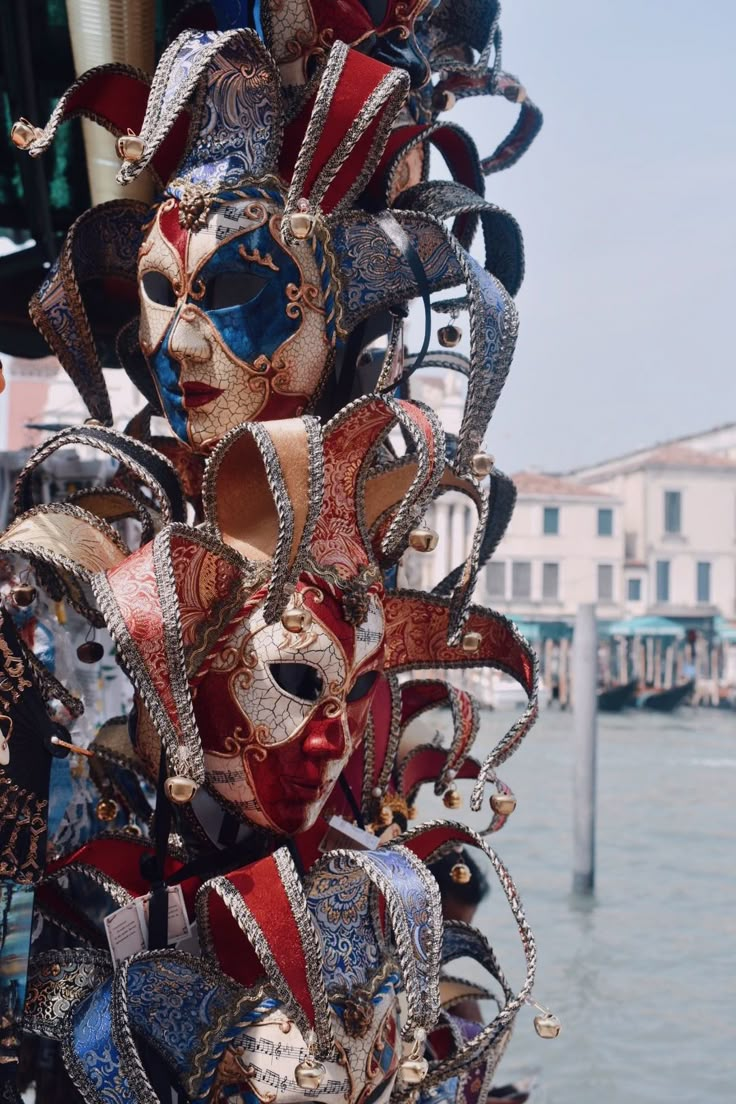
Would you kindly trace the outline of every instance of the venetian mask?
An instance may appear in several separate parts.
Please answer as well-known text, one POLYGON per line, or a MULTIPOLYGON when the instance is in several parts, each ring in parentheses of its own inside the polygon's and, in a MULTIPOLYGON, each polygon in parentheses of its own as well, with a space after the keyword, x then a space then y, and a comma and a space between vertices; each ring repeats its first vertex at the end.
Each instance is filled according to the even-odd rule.
POLYGON ((201 192, 191 186, 179 200, 169 197, 157 209, 139 252, 140 344, 150 366, 167 420, 178 437, 199 451, 241 422, 298 416, 316 395, 329 365, 334 341, 334 324, 328 326, 325 315, 326 266, 315 242, 297 242, 287 247, 280 233, 284 201, 277 190, 253 186, 203 199, 201 192), (186 213, 196 201, 201 223, 194 225, 186 213))
POLYGON ((261 606, 243 620, 236 617, 232 631, 224 636, 193 689, 194 706, 203 745, 205 767, 211 789, 243 818, 285 834, 303 831, 314 823, 343 769, 360 742, 377 680, 383 666, 384 620, 379 583, 365 593, 366 615, 357 625, 347 621, 340 592, 318 575, 302 577, 282 619, 266 624, 261 606), (302 632, 286 628, 294 619, 306 622, 302 632))
POLYGON ((389 556, 401 554, 417 513, 439 478, 444 462, 443 436, 435 419, 422 409, 388 399, 363 399, 322 427, 311 417, 245 424, 226 436, 209 456, 204 483, 205 525, 200 529, 174 524, 127 558, 110 547, 118 562, 94 580, 96 596, 134 677, 139 700, 135 745, 151 776, 157 775, 162 742, 174 792, 203 790, 193 805, 195 816, 206 817, 207 794, 237 818, 286 835, 304 831, 315 823, 338 779, 361 742, 383 668, 386 643, 383 580, 375 549, 393 541, 389 556), (406 426, 424 455, 413 476, 387 488, 381 480, 378 503, 364 501, 372 456, 396 421, 406 426), (377 547, 370 538, 368 526, 380 516, 383 526, 377 547))

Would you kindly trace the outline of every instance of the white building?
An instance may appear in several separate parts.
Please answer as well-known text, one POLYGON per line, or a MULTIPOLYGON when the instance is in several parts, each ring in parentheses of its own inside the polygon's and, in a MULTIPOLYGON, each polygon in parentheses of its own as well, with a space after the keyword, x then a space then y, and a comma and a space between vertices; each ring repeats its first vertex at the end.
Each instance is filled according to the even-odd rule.
POLYGON ((567 473, 570 477, 588 482, 599 476, 606 476, 610 473, 644 460, 664 448, 682 447, 708 453, 726 459, 736 460, 736 422, 723 424, 708 430, 662 441, 585 467, 573 470, 567 473))
POLYGON ((623 584, 626 613, 650 613, 682 619, 702 619, 720 615, 731 620, 736 614, 736 424, 686 439, 698 445, 675 442, 574 472, 574 479, 592 489, 614 494, 622 501, 625 554, 623 584))
POLYGON ((580 603, 597 602, 600 618, 615 618, 619 614, 622 598, 621 584, 624 548, 620 501, 616 496, 560 478, 535 472, 521 472, 513 476, 518 496, 515 510, 508 529, 492 560, 484 570, 478 597, 500 611, 512 613, 518 619, 534 621, 566 620, 573 617, 580 603))
MULTIPOLYGON (((513 477, 519 496, 509 527, 490 564, 481 572, 476 599, 523 621, 571 620, 580 602, 596 602, 600 620, 643 614, 655 614, 698 623, 720 616, 729 621, 736 619, 736 422, 657 444, 568 473, 564 478, 535 472, 521 472, 513 477)), ((475 525, 474 510, 463 496, 452 493, 441 496, 426 519, 439 534, 438 548, 432 554, 407 557, 407 581, 431 587, 469 554, 475 525)), ((462 386, 450 375, 434 378, 428 373, 419 396, 430 403, 451 432, 456 432, 462 403, 462 386)))
MULTIPOLYGON (((0 401, 0 451, 30 449, 41 443, 55 428, 80 424, 90 415, 74 385, 55 357, 51 356, 32 360, 1 355, 7 388, 0 401)), ((122 369, 103 369, 104 375, 111 401, 116 428, 123 429, 131 417, 143 407, 145 400, 122 369)))

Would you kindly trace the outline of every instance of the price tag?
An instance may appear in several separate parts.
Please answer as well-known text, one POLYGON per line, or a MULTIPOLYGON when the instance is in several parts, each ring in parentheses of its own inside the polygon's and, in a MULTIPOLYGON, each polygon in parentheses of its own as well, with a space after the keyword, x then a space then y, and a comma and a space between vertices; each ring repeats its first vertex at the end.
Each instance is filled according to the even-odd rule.
MULTIPOLYGON (((148 919, 150 900, 150 893, 135 900, 105 917, 104 924, 108 942, 113 960, 119 962, 147 948, 148 944, 148 919)), ((177 944, 190 939, 192 934, 181 887, 175 886, 167 888, 168 904, 168 944, 177 944)))
POLYGON ((143 927, 143 922, 137 906, 137 902, 133 901, 122 908, 110 914, 104 918, 104 926, 112 957, 115 962, 121 961, 146 948, 147 939, 143 927))
POLYGON ((323 853, 342 848, 366 850, 375 850, 379 843, 378 837, 337 815, 333 815, 328 822, 329 826, 328 830, 320 844, 320 849, 323 853))

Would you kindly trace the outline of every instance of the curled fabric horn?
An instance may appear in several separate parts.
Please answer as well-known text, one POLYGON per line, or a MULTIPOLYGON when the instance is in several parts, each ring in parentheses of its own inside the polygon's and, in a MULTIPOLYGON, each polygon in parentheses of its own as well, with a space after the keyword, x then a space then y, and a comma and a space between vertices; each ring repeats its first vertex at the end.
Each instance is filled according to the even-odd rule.
POLYGON ((124 161, 117 178, 123 184, 135 179, 161 148, 190 103, 193 111, 192 133, 187 150, 180 144, 177 175, 193 184, 237 182, 245 176, 260 176, 273 171, 281 141, 278 77, 270 58, 255 34, 247 30, 226 32, 222 34, 183 32, 164 54, 157 68, 138 138, 142 147, 141 156, 135 160, 124 161), (243 126, 243 118, 259 119, 258 128, 243 126))
POLYGON ((305 202, 305 211, 313 216, 319 207, 327 213, 348 205, 363 189, 373 171, 387 139, 389 131, 408 88, 406 75, 348 50, 344 44, 338 42, 331 50, 312 109, 311 116, 293 172, 285 210, 287 225, 298 204, 305 202), (357 81, 362 85, 365 101, 357 118, 351 118, 351 98, 344 95, 343 86, 353 87, 357 81), (334 149, 335 135, 343 135, 339 143, 334 149))
POLYGON ((389 648, 386 660, 386 670, 393 673, 430 668, 460 668, 466 666, 491 667, 506 673, 523 687, 528 697, 528 705, 520 717, 485 758, 473 791, 471 806, 476 812, 481 806, 485 783, 499 766, 515 751, 536 720, 538 713, 538 665, 536 655, 511 622, 498 614, 476 607, 470 607, 465 625, 466 632, 476 634, 472 654, 464 650, 462 640, 454 645, 448 642, 448 625, 452 611, 449 600, 408 591, 395 591, 387 596, 386 604, 389 648))
MULTIPOLYGON (((83 296, 86 285, 99 279, 124 281, 130 286, 132 307, 135 312, 138 253, 142 238, 141 226, 146 212, 146 205, 133 201, 112 201, 90 209, 76 221, 65 238, 60 255, 46 281, 31 299, 29 307, 31 318, 59 360, 82 397, 92 417, 107 425, 112 423, 112 412, 91 322, 83 296)), ((96 310, 101 314, 103 307, 101 303, 96 310)))

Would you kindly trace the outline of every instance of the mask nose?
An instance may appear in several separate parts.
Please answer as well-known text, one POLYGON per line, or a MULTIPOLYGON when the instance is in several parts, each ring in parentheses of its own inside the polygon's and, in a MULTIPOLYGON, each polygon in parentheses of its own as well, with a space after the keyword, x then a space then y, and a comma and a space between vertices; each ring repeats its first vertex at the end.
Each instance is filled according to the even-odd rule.
POLYGON ((212 350, 210 343, 204 331, 203 321, 197 314, 191 313, 185 307, 179 314, 174 323, 169 339, 169 351, 171 356, 179 361, 202 362, 207 361, 211 358, 212 350))
POLYGON ((313 759, 338 759, 343 756, 346 746, 346 741, 344 728, 345 722, 341 716, 316 718, 309 724, 308 731, 302 743, 303 753, 313 759))

